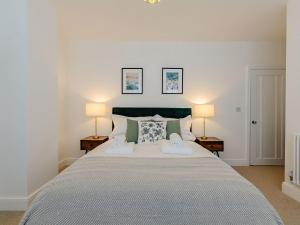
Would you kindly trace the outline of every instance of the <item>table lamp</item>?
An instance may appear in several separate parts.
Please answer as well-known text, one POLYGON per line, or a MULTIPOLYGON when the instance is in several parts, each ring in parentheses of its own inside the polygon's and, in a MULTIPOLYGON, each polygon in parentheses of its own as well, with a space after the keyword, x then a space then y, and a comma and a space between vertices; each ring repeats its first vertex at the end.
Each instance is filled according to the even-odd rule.
POLYGON ((195 105, 193 111, 193 117, 198 118, 203 118, 203 127, 204 133, 201 139, 207 139, 205 132, 206 130, 205 126, 206 118, 210 118, 215 116, 215 108, 213 104, 204 104, 200 105, 195 105))
POLYGON ((94 117, 95 119, 95 135, 93 137, 94 139, 98 139, 99 137, 97 133, 98 126, 97 121, 98 123, 97 119, 106 115, 106 105, 101 103, 87 103, 86 106, 86 115, 89 117, 94 117))

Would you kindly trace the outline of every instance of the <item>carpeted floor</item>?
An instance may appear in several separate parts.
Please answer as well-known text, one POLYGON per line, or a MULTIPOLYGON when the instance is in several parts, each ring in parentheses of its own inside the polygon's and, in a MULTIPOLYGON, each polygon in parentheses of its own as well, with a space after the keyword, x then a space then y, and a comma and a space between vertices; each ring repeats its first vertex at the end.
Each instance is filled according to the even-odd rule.
POLYGON ((18 225, 23 215, 23 212, 0 212, 0 225, 18 225))
MULTIPOLYGON (((234 167, 240 174, 250 181, 260 189, 279 213, 283 220, 286 225, 300 225, 300 203, 297 202, 288 197, 281 192, 281 184, 283 180, 284 172, 284 168, 279 166, 258 166, 256 167, 234 167)), ((22 212, 0 212, 0 225, 17 225, 23 214, 22 212)))
POLYGON ((254 184, 258 188, 263 192, 266 197, 278 212, 286 225, 300 225, 300 203, 290 198, 281 192, 281 185, 284 179, 284 167, 278 166, 254 166, 252 167, 234 167, 239 173, 254 184))

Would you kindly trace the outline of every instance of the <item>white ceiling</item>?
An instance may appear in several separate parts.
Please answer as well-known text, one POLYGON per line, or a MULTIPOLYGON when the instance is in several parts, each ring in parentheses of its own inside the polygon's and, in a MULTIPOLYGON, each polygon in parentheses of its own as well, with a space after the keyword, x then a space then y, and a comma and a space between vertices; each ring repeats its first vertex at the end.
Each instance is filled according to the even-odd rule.
POLYGON ((161 0, 160 4, 151 6, 147 4, 142 0, 53 0, 58 7, 63 23, 66 38, 83 39, 118 40, 123 41, 235 41, 281 41, 285 40, 286 20, 286 0, 161 0))

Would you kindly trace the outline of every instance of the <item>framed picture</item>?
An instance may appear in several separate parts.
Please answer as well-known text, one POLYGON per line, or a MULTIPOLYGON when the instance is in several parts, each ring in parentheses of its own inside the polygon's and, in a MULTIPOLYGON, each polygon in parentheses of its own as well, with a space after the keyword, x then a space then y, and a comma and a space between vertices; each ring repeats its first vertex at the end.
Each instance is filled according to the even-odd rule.
POLYGON ((162 94, 183 94, 183 68, 163 68, 162 71, 162 94))
POLYGON ((143 68, 122 68, 122 94, 143 94, 143 68))

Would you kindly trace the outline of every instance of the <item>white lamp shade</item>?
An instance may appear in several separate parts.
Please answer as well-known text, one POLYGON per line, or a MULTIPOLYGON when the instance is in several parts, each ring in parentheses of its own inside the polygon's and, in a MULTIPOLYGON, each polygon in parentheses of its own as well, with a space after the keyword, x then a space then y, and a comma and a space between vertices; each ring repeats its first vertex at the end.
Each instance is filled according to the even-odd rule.
POLYGON ((92 117, 98 117, 105 116, 106 114, 106 106, 105 104, 97 103, 87 103, 86 106, 86 115, 92 117))
POLYGON ((214 117, 215 115, 215 108, 213 104, 204 104, 202 105, 195 105, 193 109, 193 116, 196 117, 201 118, 205 118, 214 117))

